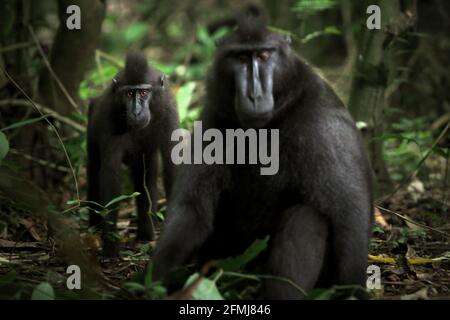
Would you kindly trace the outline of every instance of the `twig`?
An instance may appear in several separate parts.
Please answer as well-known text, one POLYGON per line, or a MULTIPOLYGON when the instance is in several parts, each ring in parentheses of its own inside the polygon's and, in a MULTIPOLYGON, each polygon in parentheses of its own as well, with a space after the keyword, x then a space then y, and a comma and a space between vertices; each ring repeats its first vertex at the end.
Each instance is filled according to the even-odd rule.
MULTIPOLYGON (((55 133, 56 136, 60 143, 67 161, 71 171, 75 185, 77 200, 80 201, 80 196, 78 184, 77 177, 69 156, 65 146, 57 129, 48 119, 49 118, 44 118, 44 119, 52 129, 55 133)), ((35 103, 31 98, 24 90, 10 75, 7 71, 0 67, 0 69, 5 75, 14 85, 26 98, 41 115, 42 116, 44 116, 44 113, 37 107, 35 103)))
MULTIPOLYGON (((431 128, 432 130, 436 130, 445 124, 450 121, 450 112, 447 113, 441 116, 432 123, 431 128)), ((448 107, 448 104, 447 105, 448 107)))
POLYGON ((111 55, 108 54, 100 50, 96 50, 96 54, 100 55, 98 56, 108 61, 114 65, 119 68, 123 68, 124 66, 123 62, 122 62, 111 55))
POLYGON ((25 48, 32 45, 32 43, 30 42, 23 42, 19 43, 8 46, 1 48, 0 49, 0 53, 4 53, 10 51, 12 51, 20 49, 25 48))
POLYGON ((62 83, 59 78, 53 70, 50 63, 45 55, 45 54, 37 38, 33 28, 29 23, 28 27, 34 41, 44 61, 47 68, 54 79, 57 83, 60 89, 66 97, 69 102, 78 113, 81 113, 80 109, 76 103, 70 95, 62 83))
POLYGON ((447 236, 449 236, 449 234, 440 230, 433 228, 415 221, 407 217, 396 212, 380 206, 376 205, 377 208, 379 209, 395 215, 404 220, 421 227, 444 235, 447 236))
POLYGON ((155 215, 155 214, 152 209, 153 206, 151 197, 146 182, 147 178, 146 180, 147 171, 145 159, 145 153, 143 156, 143 172, 144 170, 143 179, 143 187, 145 191, 147 199, 149 203, 149 212, 146 212, 147 215, 150 211, 150 220, 152 231, 155 232, 155 227, 153 221, 153 217, 151 216, 155 215))
POLYGON ((0 100, 0 107, 7 106, 33 107, 38 110, 39 114, 50 116, 69 126, 78 131, 83 133, 86 132, 86 128, 82 125, 68 118, 61 115, 55 111, 47 107, 41 105, 37 103, 22 99, 6 99, 4 100, 0 100))
POLYGON ((69 168, 61 166, 58 165, 45 160, 34 157, 26 153, 21 152, 18 150, 14 149, 10 149, 9 152, 13 154, 19 155, 23 157, 28 160, 35 162, 43 166, 60 171, 65 173, 69 173, 71 172, 69 168))

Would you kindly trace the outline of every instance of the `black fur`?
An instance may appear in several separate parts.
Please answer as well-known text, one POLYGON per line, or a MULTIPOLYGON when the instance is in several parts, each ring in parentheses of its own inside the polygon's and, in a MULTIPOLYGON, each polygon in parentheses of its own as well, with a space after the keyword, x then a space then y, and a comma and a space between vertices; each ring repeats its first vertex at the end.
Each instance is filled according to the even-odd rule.
MULTIPOLYGON (((172 145, 170 138, 172 131, 178 127, 179 123, 177 111, 169 89, 165 84, 163 88, 160 81, 162 74, 148 65, 145 57, 139 54, 128 54, 125 70, 120 72, 115 78, 110 86, 101 97, 95 99, 90 105, 88 131, 88 163, 87 167, 88 181, 88 200, 104 205, 121 194, 121 180, 120 175, 122 162, 129 166, 135 189, 141 194, 136 201, 138 209, 138 238, 144 240, 150 240, 154 238, 153 222, 149 217, 149 209, 156 213, 158 196, 156 184, 158 165, 158 152, 161 152, 164 169, 164 178, 166 193, 168 195, 173 182, 175 169, 170 157, 172 145), (121 92, 120 87, 132 85, 151 84, 152 88, 145 100, 144 109, 138 117, 145 117, 147 125, 142 128, 128 122, 128 112, 124 99, 125 92, 121 92), (144 174, 146 183, 151 199, 151 208, 144 185, 144 174)), ((103 230, 104 252, 105 256, 113 256, 118 253, 117 240, 111 238, 111 233, 116 230, 117 208, 114 208, 103 222, 99 214, 91 212, 90 225, 99 227, 103 230)))
MULTIPOLYGON (((154 259, 154 277, 168 282, 170 270, 185 264, 194 256, 201 261, 239 254, 256 238, 271 234, 266 270, 275 276, 289 278, 307 291, 316 286, 345 285, 365 285, 367 256, 372 217, 371 171, 359 132, 344 105, 328 84, 291 50, 289 41, 283 36, 269 32, 258 24, 247 21, 240 24, 245 30, 238 29, 220 42, 207 87, 207 104, 202 115, 203 129, 214 128, 220 129, 249 127, 242 124, 235 104, 237 84, 232 76, 236 61, 233 52, 247 50, 253 54, 262 48, 269 46, 276 48, 267 64, 261 63, 260 71, 273 78, 271 117, 261 127, 280 130, 280 161, 278 174, 270 176, 260 175, 260 165, 187 165, 182 168, 175 184, 162 236, 156 248, 154 259), (273 69, 267 67, 269 62, 275 65, 273 69)), ((277 280, 265 281, 264 298, 291 299, 304 298, 303 294, 288 283, 277 280)))

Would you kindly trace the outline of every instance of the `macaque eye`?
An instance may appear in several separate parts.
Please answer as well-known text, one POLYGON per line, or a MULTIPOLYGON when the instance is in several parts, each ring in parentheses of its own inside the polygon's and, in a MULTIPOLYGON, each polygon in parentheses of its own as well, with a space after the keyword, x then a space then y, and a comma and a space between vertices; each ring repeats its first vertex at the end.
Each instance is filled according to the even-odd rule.
POLYGON ((140 95, 143 97, 147 96, 148 92, 148 90, 140 90, 140 95))
POLYGON ((131 90, 127 91, 127 95, 128 97, 132 97, 133 96, 133 92, 134 91, 131 90))
POLYGON ((237 56, 237 57, 240 63, 247 63, 249 59, 249 56, 246 54, 242 53, 237 56))
POLYGON ((262 51, 258 53, 258 57, 261 61, 265 62, 270 58, 271 54, 271 52, 266 50, 262 51))

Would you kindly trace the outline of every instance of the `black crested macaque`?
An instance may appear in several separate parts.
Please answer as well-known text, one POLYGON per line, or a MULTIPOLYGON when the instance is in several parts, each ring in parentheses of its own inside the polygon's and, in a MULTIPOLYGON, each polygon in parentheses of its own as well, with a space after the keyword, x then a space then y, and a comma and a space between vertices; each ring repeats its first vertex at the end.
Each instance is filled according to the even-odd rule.
MULTIPOLYGON (((215 59, 207 84, 206 105, 201 117, 203 129, 216 128, 223 132, 228 128, 256 128, 279 129, 279 172, 274 175, 260 175, 260 165, 186 165, 180 168, 172 193, 162 234, 154 253, 154 278, 172 286, 170 272, 195 258, 201 263, 209 260, 242 253, 255 239, 270 234, 269 249, 267 255, 267 272, 277 277, 288 278, 307 291, 315 287, 327 287, 333 285, 365 286, 367 257, 372 220, 371 170, 360 135, 348 111, 329 85, 292 51, 289 37, 268 31, 260 18, 247 17, 239 21, 237 29, 219 41, 215 59)), ((270 279, 264 283, 263 297, 277 299, 300 299, 305 297, 299 289, 285 281, 270 279)), ((365 298, 365 290, 356 290, 350 293, 365 298)))
MULTIPOLYGON (((89 110, 88 133, 88 161, 87 165, 88 185, 88 200, 104 205, 121 194, 121 182, 120 173, 123 162, 129 167, 135 191, 140 193, 136 200, 138 215, 137 240, 154 240, 154 221, 149 214, 149 209, 153 212, 157 211, 158 192, 157 187, 158 151, 162 157, 164 185, 167 197, 172 186, 175 168, 171 160, 170 153, 173 146, 170 138, 173 130, 177 129, 179 125, 177 110, 172 96, 162 73, 149 66, 144 56, 138 53, 131 53, 127 55, 125 69, 119 72, 103 95, 92 101, 89 110)), ((109 257, 118 255, 118 242, 115 235, 117 216, 117 208, 113 208, 103 220, 99 213, 90 212, 90 225, 99 227, 103 233, 103 254, 109 257)))

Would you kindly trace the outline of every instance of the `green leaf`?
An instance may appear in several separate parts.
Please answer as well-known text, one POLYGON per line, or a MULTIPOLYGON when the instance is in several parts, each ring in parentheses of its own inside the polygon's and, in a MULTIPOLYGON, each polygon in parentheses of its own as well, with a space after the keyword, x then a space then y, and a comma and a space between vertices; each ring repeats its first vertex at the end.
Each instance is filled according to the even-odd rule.
POLYGON ((166 220, 165 219, 165 218, 161 211, 158 211, 154 214, 162 221, 166 220))
POLYGON ((178 107, 179 115, 181 123, 187 117, 189 112, 188 108, 191 102, 194 90, 196 86, 196 83, 191 81, 192 82, 187 82, 186 84, 179 88, 179 89, 176 96, 176 100, 178 107))
POLYGON ((279 28, 272 26, 268 26, 268 29, 272 32, 278 33, 278 34, 286 36, 295 37, 295 36, 291 31, 279 28))
POLYGON ((177 67, 177 65, 175 64, 171 64, 163 63, 155 61, 150 61, 151 65, 159 70, 163 73, 169 75, 173 73, 177 67))
POLYGON ((336 292, 336 289, 332 288, 328 289, 315 288, 311 290, 310 290, 307 297, 308 300, 330 300, 336 292))
POLYGON ((144 279, 144 286, 147 288, 151 288, 153 284, 153 276, 152 278, 153 270, 153 265, 149 265, 151 266, 147 268, 144 279))
POLYGON ((341 31, 335 26, 329 26, 324 29, 324 34, 329 34, 340 35, 341 33, 341 31))
POLYGON ((113 199, 107 203, 104 207, 107 208, 116 203, 126 199, 133 198, 141 194, 139 192, 135 192, 130 195, 121 195, 113 199))
POLYGON ((34 288, 31 298, 33 300, 54 300, 55 296, 54 291, 50 283, 46 282, 43 282, 34 288))
POLYGON ((367 122, 361 121, 356 121, 356 127, 361 130, 362 129, 364 129, 368 127, 369 126, 367 122))
POLYGON ((151 289, 151 292, 158 298, 162 298, 167 295, 167 290, 164 286, 160 285, 153 285, 151 289))
POLYGON ((383 234, 385 233, 383 229, 382 228, 378 226, 374 226, 372 232, 375 233, 383 234))
POLYGON ((136 282, 126 282, 124 285, 125 288, 131 292, 135 293, 138 292, 145 292, 146 288, 141 284, 136 282))
POLYGON ((138 22, 130 25, 126 30, 124 35, 127 42, 129 43, 133 43, 142 39, 147 32, 148 28, 148 23, 138 22))
POLYGON ((311 33, 307 35, 302 39, 302 43, 304 43, 304 44, 318 37, 325 35, 340 35, 341 33, 340 31, 337 27, 333 26, 329 26, 322 30, 316 31, 311 33))
POLYGON ((146 243, 142 245, 139 249, 140 253, 145 254, 149 252, 150 252, 151 248, 150 244, 148 243, 146 243))
POLYGON ((269 239, 269 235, 264 239, 258 239, 242 254, 238 256, 224 259, 219 261, 218 264, 219 267, 227 271, 234 271, 239 269, 243 267, 256 257, 263 251, 267 248, 268 241, 269 239))
POLYGON ((448 148, 441 148, 437 147, 433 149, 433 153, 434 153, 446 159, 449 159, 450 157, 450 149, 448 148))
POLYGON ((198 29, 197 36, 200 42, 204 44, 205 45, 209 45, 213 44, 213 41, 208 32, 206 28, 202 27, 198 29))
MULTIPOLYGON (((196 300, 224 300, 217 287, 215 282, 207 278, 202 278, 195 288, 192 294, 192 298, 196 300)), ((190 276, 186 283, 184 287, 186 288, 191 284, 199 277, 199 273, 195 273, 190 276)))
POLYGON ((9 143, 4 133, 0 131, 0 165, 1 163, 1 162, 5 157, 7 154, 9 150, 9 143))
POLYGON ((336 0, 298 0, 293 10, 298 12, 302 14, 312 14, 320 11, 329 9, 336 5, 336 0))
POLYGON ((212 36, 212 39, 215 40, 221 39, 223 37, 229 32, 229 28, 227 27, 222 27, 217 30, 216 30, 212 36))

